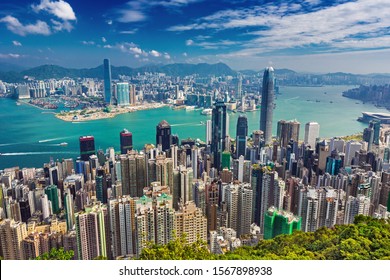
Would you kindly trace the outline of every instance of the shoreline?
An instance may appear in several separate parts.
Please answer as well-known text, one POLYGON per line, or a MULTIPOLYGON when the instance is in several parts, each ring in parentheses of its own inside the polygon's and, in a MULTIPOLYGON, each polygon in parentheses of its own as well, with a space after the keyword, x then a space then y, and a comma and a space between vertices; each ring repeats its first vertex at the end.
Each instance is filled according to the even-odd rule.
POLYGON ((116 107, 112 108, 110 112, 105 112, 103 108, 94 108, 57 113, 56 112, 55 117, 63 121, 70 122, 81 122, 92 121, 96 120, 113 118, 121 114, 130 113, 138 111, 145 110, 156 109, 168 106, 167 104, 161 103, 147 103, 133 106, 123 107, 116 107), (82 114, 83 110, 85 112, 82 114))

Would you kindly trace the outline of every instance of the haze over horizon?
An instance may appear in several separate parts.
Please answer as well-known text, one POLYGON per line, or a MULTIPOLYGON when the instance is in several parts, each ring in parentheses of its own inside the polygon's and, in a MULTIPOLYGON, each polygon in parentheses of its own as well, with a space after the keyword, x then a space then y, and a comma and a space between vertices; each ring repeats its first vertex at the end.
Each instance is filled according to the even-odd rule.
POLYGON ((70 68, 91 68, 100 65, 104 58, 110 58, 112 65, 136 68, 147 64, 196 63, 214 63, 223 62, 235 70, 251 69, 257 71, 271 65, 277 68, 286 68, 301 72, 325 73, 330 72, 345 72, 357 74, 380 73, 390 73, 390 65, 383 59, 390 56, 390 4, 389 0, 358 0, 354 1, 342 0, 329 1, 313 0, 285 1, 247 1, 237 0, 233 1, 221 0, 215 1, 195 0, 140 0, 128 1, 114 0, 109 3, 103 1, 49 0, 21 0, 14 4, 11 0, 5 0, 0 5, 0 62, 23 66, 27 68, 45 64, 52 64, 70 68))

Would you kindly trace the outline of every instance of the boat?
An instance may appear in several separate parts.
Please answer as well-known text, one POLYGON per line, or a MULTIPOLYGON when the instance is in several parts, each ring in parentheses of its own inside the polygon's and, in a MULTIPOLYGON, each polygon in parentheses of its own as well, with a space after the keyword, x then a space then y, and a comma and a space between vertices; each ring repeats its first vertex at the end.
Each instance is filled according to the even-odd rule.
POLYGON ((20 102, 16 102, 16 105, 19 106, 22 104, 20 102))
POLYGON ((196 106, 186 106, 186 111, 193 111, 194 110, 196 106))
POLYGON ((63 146, 67 146, 69 144, 65 142, 63 142, 58 145, 63 146))
POLYGON ((210 108, 205 108, 207 109, 202 110, 201 114, 204 115, 211 115, 212 113, 212 109, 210 108))
POLYGON ((203 125, 206 123, 202 121, 201 122, 200 120, 200 124, 203 125))

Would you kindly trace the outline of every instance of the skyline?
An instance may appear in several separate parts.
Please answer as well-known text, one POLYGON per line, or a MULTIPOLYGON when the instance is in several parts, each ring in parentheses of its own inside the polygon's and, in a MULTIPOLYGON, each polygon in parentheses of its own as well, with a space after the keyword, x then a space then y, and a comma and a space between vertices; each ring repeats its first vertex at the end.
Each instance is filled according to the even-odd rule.
POLYGON ((383 58, 390 54, 390 20, 387 16, 390 11, 390 2, 383 0, 331 1, 311 0, 289 1, 227 1, 223 0, 208 2, 201 0, 157 0, 113 1, 107 7, 107 3, 87 1, 20 0, 16 5, 8 1, 0 4, 0 62, 29 67, 45 64, 54 64, 66 67, 79 68, 96 67, 105 58, 110 58, 111 65, 137 67, 150 64, 193 63, 225 63, 236 70, 252 69, 259 70, 268 66, 320 73, 341 71, 359 74, 378 73, 390 73, 390 67, 383 62, 383 58))

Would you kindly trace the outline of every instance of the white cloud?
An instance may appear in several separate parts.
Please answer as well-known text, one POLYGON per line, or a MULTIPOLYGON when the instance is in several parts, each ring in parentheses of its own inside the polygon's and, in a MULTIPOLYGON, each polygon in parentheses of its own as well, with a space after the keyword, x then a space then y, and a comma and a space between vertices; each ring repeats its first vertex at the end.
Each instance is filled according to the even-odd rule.
POLYGON ((128 30, 121 31, 118 33, 123 34, 135 34, 138 30, 138 28, 134 28, 136 29, 128 30))
POLYGON ((110 49, 114 48, 114 46, 107 44, 108 45, 104 45, 103 48, 110 49))
POLYGON ((13 45, 16 46, 22 46, 22 44, 18 41, 12 41, 13 45))
POLYGON ((82 41, 81 43, 84 45, 95 45, 95 42, 93 41, 82 41))
POLYGON ((171 57, 168 53, 164 53, 164 57, 166 60, 170 60, 171 58, 171 57))
POLYGON ((24 25, 16 18, 9 15, 5 17, 0 19, 0 22, 4 22, 6 25, 8 30, 12 32, 21 36, 25 36, 29 34, 31 34, 50 35, 51 31, 49 27, 46 22, 39 20, 34 24, 30 24, 24 25))
POLYGON ((153 50, 152 49, 149 53, 153 56, 156 57, 160 57, 161 55, 162 54, 157 51, 153 50))
POLYGON ((184 57, 187 57, 188 55, 185 51, 183 54, 184 57))
MULTIPOLYGON (((383 37, 388 34, 387 30, 390 25, 390 0, 358 0, 327 7, 318 7, 310 12, 295 3, 284 3, 277 5, 273 3, 249 8, 219 11, 213 14, 196 20, 192 24, 172 26, 167 30, 172 31, 205 30, 211 29, 217 31, 228 29, 250 28, 258 30, 248 33, 256 38, 241 42, 242 49, 231 55, 248 56, 257 55, 271 51, 295 48, 303 48, 315 46, 320 46, 322 51, 326 51, 344 48, 385 48, 390 47, 389 39, 383 37)), ((311 5, 317 5, 320 1, 305 1, 311 5)), ((186 45, 192 45, 197 44, 192 40, 187 40, 186 45)))
POLYGON ((193 3, 204 1, 205 0, 135 0, 127 2, 123 7, 116 10, 116 13, 120 15, 115 17, 117 21, 125 23, 137 22, 141 22, 146 20, 149 18, 148 14, 151 9, 157 7, 162 7, 169 10, 174 10, 176 11, 182 7, 187 6, 193 3))
POLYGON ((0 58, 5 58, 5 59, 9 58, 16 59, 20 58, 22 56, 19 54, 12 54, 14 53, 2 54, 0 52, 0 58))
POLYGON ((129 51, 137 55, 139 55, 143 53, 142 49, 141 49, 137 47, 131 47, 130 46, 129 51))
POLYGON ((185 41, 186 46, 190 46, 194 44, 194 41, 190 39, 188 39, 187 41, 186 39, 186 43, 185 41))
POLYGON ((106 20, 106 22, 108 25, 112 25, 113 23, 114 22, 110 19, 108 20, 106 20))
POLYGON ((119 12, 121 16, 118 19, 119 22, 125 23, 129 23, 142 21, 146 20, 147 17, 141 11, 131 10, 123 10, 119 12))
POLYGON ((107 41, 105 37, 102 37, 101 39, 103 43, 106 43, 107 41))
POLYGON ((57 21, 53 19, 51 19, 51 21, 53 24, 52 28, 56 31, 61 31, 65 30, 69 32, 73 29, 73 25, 68 21, 62 21, 64 22, 57 21))
POLYGON ((72 20, 76 20, 76 16, 70 4, 62 0, 56 1, 45 0, 41 0, 40 4, 38 5, 32 5, 33 10, 36 12, 45 11, 55 16, 60 19, 65 21, 72 20))

